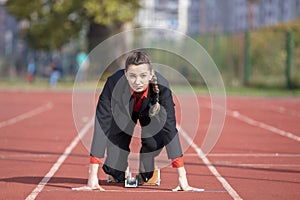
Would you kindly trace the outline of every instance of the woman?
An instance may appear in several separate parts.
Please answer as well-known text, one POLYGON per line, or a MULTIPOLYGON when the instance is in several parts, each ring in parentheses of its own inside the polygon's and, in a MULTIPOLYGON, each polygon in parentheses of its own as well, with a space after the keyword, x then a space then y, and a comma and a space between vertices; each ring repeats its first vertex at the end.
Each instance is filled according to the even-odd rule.
POLYGON ((154 159, 161 151, 163 147, 166 147, 168 158, 172 160, 172 167, 177 169, 178 177, 178 186, 172 191, 177 191, 181 190, 188 191, 196 191, 200 190, 189 186, 187 179, 183 161, 183 157, 176 124, 174 105, 171 91, 168 86, 168 81, 157 72, 152 69, 150 60, 147 54, 141 51, 134 51, 128 57, 125 64, 125 69, 120 70, 109 77, 99 98, 96 113, 94 133, 90 156, 89 176, 87 185, 77 189, 80 190, 95 189, 104 190, 99 184, 97 173, 100 164, 105 173, 110 175, 118 182, 125 180, 125 172, 128 165, 127 159, 130 152, 129 147, 135 125, 139 120, 142 130, 141 136, 142 144, 140 151, 140 159, 139 174, 145 183, 153 176, 154 166, 154 159), (105 149, 107 156, 104 163, 101 162, 104 157, 105 149))

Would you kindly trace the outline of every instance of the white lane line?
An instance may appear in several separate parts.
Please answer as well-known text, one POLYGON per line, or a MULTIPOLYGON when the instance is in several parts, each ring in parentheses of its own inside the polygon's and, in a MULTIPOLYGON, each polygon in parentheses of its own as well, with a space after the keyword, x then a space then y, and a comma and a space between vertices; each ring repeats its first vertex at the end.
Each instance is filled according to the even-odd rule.
MULTIPOLYGON (((300 164, 263 164, 257 163, 253 164, 245 163, 241 164, 233 163, 229 163, 231 164, 224 162, 225 163, 219 162, 213 164, 216 166, 217 166, 221 167, 223 166, 230 167, 251 167, 249 168, 258 167, 266 168, 275 167, 296 167, 296 168, 300 167, 300 164)), ((287 168, 286 170, 288 170, 287 168)))
POLYGON ((289 110, 286 108, 282 106, 272 106, 271 104, 270 109, 272 111, 277 112, 281 114, 288 115, 295 117, 300 117, 300 114, 297 112, 293 110, 289 110))
POLYGON ((285 131, 270 125, 264 123, 253 119, 241 114, 237 111, 232 111, 228 110, 227 113, 229 115, 239 120, 249 124, 253 126, 259 127, 261 128, 277 134, 281 136, 289 138, 294 140, 300 142, 300 137, 290 132, 285 131))
POLYGON ((208 154, 209 157, 300 157, 300 154, 282 154, 278 153, 268 154, 239 154, 240 153, 234 154, 228 154, 224 153, 226 154, 219 153, 221 154, 215 153, 217 154, 208 154))
MULTIPOLYGON (((300 137, 290 132, 286 131, 280 129, 262 122, 256 120, 241 114, 237 111, 234 111, 227 109, 226 114, 233 117, 237 119, 253 126, 259 127, 266 130, 287 138, 292 139, 296 141, 300 142, 300 137)), ((223 110, 224 108, 220 106, 216 105, 214 105, 214 109, 219 109, 223 110)), ((204 105, 204 107, 211 109, 211 106, 208 104, 204 105)))
MULTIPOLYGON (((158 190, 150 188, 152 189, 150 190, 139 190, 135 189, 123 190, 107 190, 103 191, 97 190, 97 192, 111 192, 116 193, 114 192, 127 193, 170 193, 174 194, 174 191, 170 190, 158 190)), ((206 192, 206 193, 211 192, 211 193, 220 192, 227 192, 224 190, 204 190, 206 191, 201 191, 201 193, 206 192)), ((182 192, 180 191, 179 191, 177 192, 182 192)), ((192 190, 191 192, 193 192, 192 190)))
MULTIPOLYGON (((207 154, 208 157, 300 157, 300 154, 288 154, 274 153, 268 154, 258 153, 254 154, 248 153, 249 154, 239 153, 210 153, 212 154, 207 154)), ((195 153, 188 153, 183 155, 186 157, 187 156, 197 156, 197 154, 195 153)))
POLYGON ((6 126, 14 124, 18 122, 42 113, 53 108, 53 104, 50 102, 47 103, 47 104, 40 106, 32 110, 21 114, 17 116, 7 120, 3 121, 0 122, 0 128, 2 128, 6 126))
POLYGON ((193 149, 197 152, 198 156, 208 168, 211 172, 217 179, 222 185, 233 199, 237 200, 241 200, 242 199, 239 195, 231 186, 226 180, 226 179, 221 176, 220 174, 207 157, 205 157, 205 155, 201 149, 197 146, 184 130, 180 127, 178 127, 178 129, 180 133, 188 143, 189 144, 190 144, 193 149))
POLYGON ((52 167, 50 170, 44 177, 32 192, 27 196, 26 200, 34 200, 37 196, 43 189, 44 187, 56 172, 60 167, 68 156, 69 156, 72 151, 76 146, 81 139, 88 131, 92 126, 93 124, 93 120, 90 121, 85 125, 79 133, 73 140, 70 144, 65 150, 63 154, 61 154, 61 155, 56 162, 52 167))
MULTIPOLYGON (((158 190, 160 189, 155 189, 151 187, 152 188, 146 189, 141 189, 133 188, 131 189, 129 188, 117 190, 118 189, 111 189, 102 191, 98 190, 87 190, 84 192, 97 192, 104 193, 102 192, 109 193, 117 193, 115 192, 124 193, 170 193, 175 194, 173 193, 175 192, 170 189, 164 189, 158 190)), ((204 190, 206 191, 201 191, 201 193, 219 193, 228 192, 225 190, 204 190)), ((62 188, 56 189, 58 188, 49 188, 44 190, 45 191, 66 191, 66 189, 60 189, 62 188)), ((183 191, 177 191, 180 193, 183 191)), ((74 191, 77 192, 82 192, 80 191, 74 191)), ((197 192, 195 191, 189 191, 192 192, 197 192)), ((145 186, 148 187, 150 186, 145 186)))
POLYGON ((51 157, 56 156, 58 155, 50 154, 15 154, 15 155, 13 154, 11 155, 0 155, 0 159, 4 159, 17 158, 22 158, 26 157, 31 158, 37 158, 41 157, 42 158, 47 157, 51 157))

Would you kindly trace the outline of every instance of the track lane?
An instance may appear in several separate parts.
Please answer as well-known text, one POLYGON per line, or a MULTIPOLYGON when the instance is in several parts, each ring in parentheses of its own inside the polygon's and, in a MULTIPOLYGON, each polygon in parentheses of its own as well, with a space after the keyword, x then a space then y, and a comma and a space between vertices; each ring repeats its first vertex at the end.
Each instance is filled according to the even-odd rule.
MULTIPOLYGON (((298 165, 299 143, 287 138, 273 134, 266 130, 245 123, 233 117, 227 116, 223 132, 216 146, 208 157, 211 163, 218 171, 238 193, 243 199, 250 199, 254 197, 262 199, 295 199, 300 196, 298 188, 300 178, 298 165)), ((0 162, 2 167, 0 174, 0 191, 3 198, 16 199, 24 199, 34 189, 57 160, 64 150, 76 135, 70 105, 71 99, 70 94, 56 93, 21 94, 20 99, 29 97, 25 104, 23 100, 18 107, 27 110, 43 104, 50 99, 54 106, 51 111, 42 113, 34 120, 23 120, 13 125, 2 128, 0 136, 0 162)), ((197 156, 191 147, 185 154, 185 162, 191 186, 205 188, 206 192, 199 193, 187 192, 169 192, 176 184, 176 175, 174 170, 169 167, 162 169, 162 186, 151 188, 125 189, 120 185, 110 185, 105 182, 106 176, 100 172, 100 180, 104 187, 113 191, 107 192, 74 192, 69 188, 84 185, 87 179, 88 161, 88 151, 79 143, 65 160, 37 197, 37 199, 80 199, 84 198, 95 199, 102 198, 114 200, 116 196, 126 199, 130 198, 137 199, 142 195, 147 199, 159 198, 170 199, 182 198, 195 199, 232 199, 228 193, 211 173, 206 166, 197 156)), ((287 110, 293 108, 295 113, 299 113, 298 104, 293 98, 290 106, 290 100, 263 98, 255 98, 256 100, 237 97, 229 97, 228 102, 228 108, 239 112, 261 122, 279 126, 282 130, 295 132, 299 129, 297 117, 281 113, 266 105, 284 106, 287 110), (259 102, 259 107, 251 105, 259 102)), ((202 102, 210 102, 206 96, 200 96, 201 116, 199 127, 199 132, 194 141, 200 148, 210 120, 210 110, 203 106, 202 102)), ((18 113, 19 109, 8 114, 5 119, 18 113)), ((193 105, 189 108, 193 110, 193 105)))
MULTIPOLYGON (((298 188, 300 178, 299 173, 299 160, 296 155, 300 154, 299 141, 273 133, 271 130, 260 127, 236 118, 228 113, 222 135, 217 145, 212 152, 212 155, 224 154, 225 156, 213 156, 208 155, 213 164, 219 171, 239 193, 244 199, 250 199, 254 197, 258 199, 297 199, 300 195, 298 188), (263 154, 274 155, 276 156, 254 156, 263 154), (291 155, 287 157, 275 155, 283 155, 286 154, 291 155), (225 155, 235 155, 239 154, 242 156, 227 156, 225 155), (254 155, 251 157, 246 155, 254 155)), ((288 105, 290 99, 292 105, 298 105, 294 98, 282 100, 283 99, 257 98, 252 99, 240 98, 235 98, 231 97, 228 101, 228 109, 236 110, 241 113, 246 113, 259 123, 268 123, 274 126, 278 126, 285 131, 299 129, 298 119, 278 112, 274 112, 268 105, 280 104, 283 102, 288 105), (255 104, 257 101, 260 106, 255 104), (293 124, 291 128, 290 124, 293 124)), ((299 110, 299 106, 295 106, 295 111, 299 110)))

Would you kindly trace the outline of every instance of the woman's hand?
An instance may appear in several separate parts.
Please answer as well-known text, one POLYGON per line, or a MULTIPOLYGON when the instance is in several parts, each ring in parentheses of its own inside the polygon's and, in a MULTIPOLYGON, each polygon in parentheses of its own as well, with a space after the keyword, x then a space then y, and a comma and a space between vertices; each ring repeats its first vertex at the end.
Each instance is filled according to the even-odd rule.
POLYGON ((88 182, 86 186, 76 188, 72 188, 72 190, 80 191, 85 190, 99 190, 104 191, 104 190, 99 184, 98 176, 98 172, 99 164, 90 164, 89 169, 89 173, 88 182))
POLYGON ((184 167, 179 167, 178 169, 177 167, 178 177, 178 186, 175 188, 171 190, 174 191, 193 191, 200 192, 205 190, 203 189, 196 188, 189 186, 188 181, 186 175, 186 171, 184 167))

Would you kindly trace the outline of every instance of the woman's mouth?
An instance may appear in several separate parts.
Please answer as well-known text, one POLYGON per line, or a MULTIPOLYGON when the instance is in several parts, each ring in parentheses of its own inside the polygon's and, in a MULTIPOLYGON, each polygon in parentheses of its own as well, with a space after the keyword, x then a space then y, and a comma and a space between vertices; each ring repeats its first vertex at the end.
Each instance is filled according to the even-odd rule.
POLYGON ((134 87, 136 91, 143 89, 143 86, 137 86, 135 87, 134 87))

